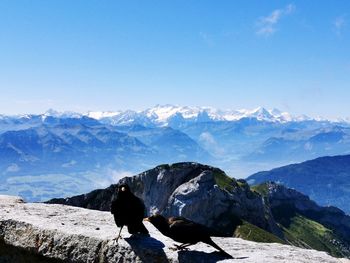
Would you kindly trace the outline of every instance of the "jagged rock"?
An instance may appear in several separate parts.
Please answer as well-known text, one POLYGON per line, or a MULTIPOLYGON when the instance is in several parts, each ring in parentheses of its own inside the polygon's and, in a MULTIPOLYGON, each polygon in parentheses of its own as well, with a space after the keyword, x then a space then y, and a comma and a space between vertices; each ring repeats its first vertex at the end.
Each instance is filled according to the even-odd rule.
MULTIPOLYGON (((334 207, 321 207, 304 195, 294 190, 272 183, 255 186, 251 189, 245 180, 230 178, 220 169, 196 163, 177 163, 170 165, 162 165, 142 173, 136 176, 123 178, 120 182, 129 184, 133 192, 144 201, 149 214, 160 213, 166 216, 183 216, 214 229, 213 234, 219 236, 232 236, 241 237, 251 241, 268 242, 275 242, 294 245, 305 248, 311 248, 328 252, 337 257, 350 257, 350 217, 345 215, 344 212, 334 207)), ((58 203, 108 211, 115 192, 116 184, 105 189, 93 191, 87 194, 64 199, 57 199, 49 201, 49 203, 58 203)))
POLYGON ((145 237, 131 238, 125 228, 122 232, 123 238, 117 244, 112 240, 119 230, 114 224, 112 215, 108 212, 97 211, 68 206, 32 203, 23 203, 17 198, 0 197, 0 262, 102 262, 212 262, 240 262, 244 263, 253 262, 303 262, 307 263, 320 262, 329 263, 350 262, 349 260, 333 258, 324 252, 302 249, 288 245, 258 243, 242 240, 238 238, 213 238, 215 242, 236 259, 225 259, 207 245, 200 243, 191 247, 189 251, 174 251, 170 249, 174 242, 161 234, 150 224, 146 223, 152 237, 145 237))
POLYGON ((290 189, 282 185, 270 182, 265 183, 267 190, 267 194, 269 205, 272 210, 277 209, 280 207, 288 207, 290 213, 291 212, 295 211, 312 219, 334 230, 339 235, 348 242, 350 242, 350 216, 346 215, 343 211, 335 207, 323 207, 318 205, 307 196, 293 189, 290 189))
MULTIPOLYGON (((127 183, 130 187, 135 195, 143 199, 149 214, 160 213, 167 216, 176 216, 180 215, 205 225, 216 230, 218 234, 226 236, 232 236, 236 226, 234 221, 238 218, 245 220, 278 236, 282 236, 272 217, 271 212, 264 204, 261 196, 251 191, 248 185, 241 179, 239 183, 234 179, 230 178, 220 169, 209 166, 196 163, 177 163, 172 165, 162 165, 132 177, 126 177, 120 180, 121 183, 127 183)), ((108 210, 117 185, 113 185, 103 190, 96 190, 86 194, 64 199, 52 199, 48 203, 66 204, 93 209, 108 210)))

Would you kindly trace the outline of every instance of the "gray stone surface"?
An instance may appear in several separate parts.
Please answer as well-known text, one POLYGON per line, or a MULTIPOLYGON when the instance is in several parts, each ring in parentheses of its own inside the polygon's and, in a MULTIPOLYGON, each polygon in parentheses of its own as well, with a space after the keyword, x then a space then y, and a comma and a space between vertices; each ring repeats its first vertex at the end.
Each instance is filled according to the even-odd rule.
MULTIPOLYGON (((17 257, 22 253, 44 256, 49 263, 55 260, 67 262, 204 262, 303 262, 323 262, 328 263, 350 262, 346 259, 336 259, 323 252, 308 250, 286 245, 258 243, 247 241, 237 238, 213 238, 216 243, 234 257, 234 259, 224 259, 211 247, 202 243, 191 246, 189 251, 172 251, 174 242, 160 233, 151 225, 146 222, 146 227, 150 230, 151 237, 140 237, 132 238, 124 228, 122 234, 123 238, 116 244, 113 240, 119 230, 114 224, 112 216, 109 212, 103 212, 68 206, 47 204, 25 203, 20 199, 0 196, 0 246, 12 247, 17 252, 17 257)), ((10 262, 12 255, 0 254, 0 262, 10 262)))

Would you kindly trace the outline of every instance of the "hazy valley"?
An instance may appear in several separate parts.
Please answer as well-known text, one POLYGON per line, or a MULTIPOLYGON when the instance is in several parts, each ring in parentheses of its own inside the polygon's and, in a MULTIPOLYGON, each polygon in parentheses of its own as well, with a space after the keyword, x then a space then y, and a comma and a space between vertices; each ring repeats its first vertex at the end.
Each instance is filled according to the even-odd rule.
POLYGON ((263 108, 252 110, 225 111, 211 108, 189 107, 181 107, 166 105, 152 108, 144 111, 92 112, 85 114, 56 112, 52 110, 40 115, 0 116, 0 164, 1 181, 0 192, 4 194, 18 194, 30 201, 73 195, 109 185, 124 176, 138 173, 162 163, 171 163, 185 161, 194 161, 213 165, 219 167, 235 178, 244 178, 254 173, 327 155, 348 154, 350 147, 350 124, 344 120, 334 121, 310 118, 305 116, 294 117, 287 113, 276 110, 267 110, 263 108))

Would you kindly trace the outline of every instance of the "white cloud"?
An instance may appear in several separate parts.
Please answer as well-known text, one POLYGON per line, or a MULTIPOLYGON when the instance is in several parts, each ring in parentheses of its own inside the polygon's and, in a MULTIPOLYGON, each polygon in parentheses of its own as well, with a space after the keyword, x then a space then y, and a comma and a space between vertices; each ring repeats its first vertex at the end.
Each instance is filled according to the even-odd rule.
POLYGON ((208 144, 214 145, 215 143, 216 145, 216 142, 213 136, 208 132, 204 132, 200 134, 199 139, 199 140, 208 144))
POLYGON ((135 174, 129 171, 122 170, 118 170, 108 169, 107 174, 111 181, 111 183, 117 183, 121 178, 128 177, 135 175, 135 174))
POLYGON ((290 14, 294 12, 296 8, 294 4, 290 4, 286 6, 285 11, 284 9, 285 14, 290 14))
POLYGON ((279 9, 275 10, 270 14, 270 15, 266 17, 262 17, 261 19, 261 23, 263 24, 272 25, 277 23, 281 17, 283 13, 283 10, 279 9))
POLYGON ((217 155, 221 155, 225 154, 225 153, 224 149, 220 147, 210 132, 204 132, 200 134, 199 139, 199 140, 206 150, 217 155))
POLYGON ((133 176, 136 174, 132 172, 124 170, 115 170, 111 168, 106 168, 106 170, 100 174, 89 174, 89 180, 94 183, 94 188, 104 188, 110 186, 111 184, 115 184, 118 183, 121 178, 133 176))
POLYGON ((21 169, 20 168, 17 164, 13 163, 11 165, 7 167, 6 172, 17 172, 21 169))
POLYGON ((78 163, 76 162, 78 161, 72 160, 71 161, 63 164, 62 165, 63 168, 68 168, 73 166, 78 163))
POLYGON ((260 18, 257 23, 257 29, 256 34, 260 36, 264 36, 267 37, 272 35, 277 31, 276 26, 282 17, 285 16, 292 14, 295 10, 296 9, 295 5, 291 4, 290 4, 285 7, 285 8, 281 9, 277 9, 271 12, 270 15, 263 17, 260 18))
POLYGON ((265 36, 269 36, 274 34, 276 30, 273 26, 265 26, 261 28, 256 32, 257 34, 258 35, 265 36))
POLYGON ((333 25, 335 33, 339 36, 340 36, 343 30, 346 25, 346 20, 344 16, 338 16, 338 18, 337 16, 333 22, 333 25))

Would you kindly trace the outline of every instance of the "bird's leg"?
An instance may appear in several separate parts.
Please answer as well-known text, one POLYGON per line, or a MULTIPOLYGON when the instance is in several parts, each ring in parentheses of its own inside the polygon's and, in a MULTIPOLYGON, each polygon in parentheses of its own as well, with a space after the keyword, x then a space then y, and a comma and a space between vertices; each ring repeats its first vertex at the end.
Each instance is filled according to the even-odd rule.
POLYGON ((117 243, 118 243, 119 238, 123 238, 121 237, 121 233, 123 226, 121 226, 118 236, 113 240, 117 243))
POLYGON ((185 243, 187 244, 183 244, 179 246, 180 250, 185 250, 183 249, 188 250, 188 248, 187 247, 193 244, 189 243, 185 243))
POLYGON ((185 244, 178 245, 174 244, 175 247, 174 248, 170 248, 170 249, 175 250, 188 250, 188 249, 187 247, 193 244, 189 243, 187 243, 185 244))

